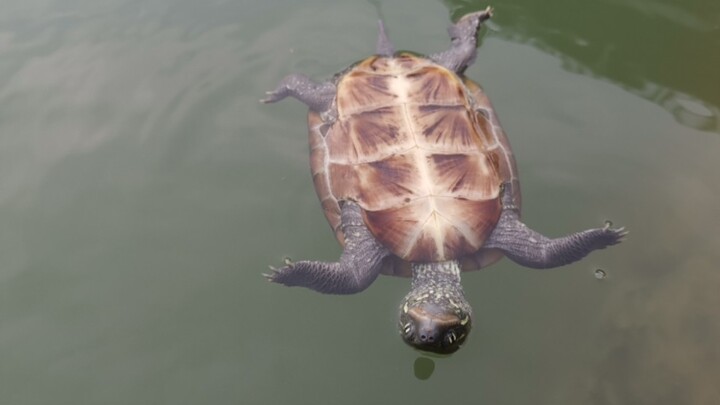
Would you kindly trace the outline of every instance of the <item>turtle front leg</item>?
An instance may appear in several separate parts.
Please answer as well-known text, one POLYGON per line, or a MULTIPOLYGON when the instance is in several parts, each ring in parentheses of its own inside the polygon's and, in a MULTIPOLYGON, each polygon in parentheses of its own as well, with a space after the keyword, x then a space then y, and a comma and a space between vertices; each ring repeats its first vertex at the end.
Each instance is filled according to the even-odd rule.
POLYGON ((458 22, 448 28, 448 32, 451 38, 451 46, 448 50, 438 53, 430 55, 431 59, 449 69, 458 73, 463 73, 467 67, 471 65, 474 61, 476 56, 477 40, 477 34, 482 22, 492 17, 492 7, 488 7, 484 10, 468 14, 460 18, 458 22))
POLYGON ((291 74, 282 79, 276 89, 266 93, 268 97, 259 101, 263 103, 273 103, 281 100, 289 96, 294 97, 305 104, 314 111, 319 112, 324 112, 329 109, 336 94, 336 86, 330 82, 323 82, 319 83, 302 74, 291 74))
POLYGON ((352 294, 360 292, 370 286, 380 273, 383 259, 391 253, 376 240, 365 226, 361 213, 360 207, 354 202, 346 202, 342 208, 341 221, 345 239, 345 248, 338 262, 333 263, 313 261, 287 262, 285 266, 279 269, 271 268, 271 273, 263 275, 270 281, 290 286, 302 286, 325 294, 352 294))
POLYGON ((503 198, 503 211, 496 227, 483 247, 500 249, 514 262, 527 267, 541 269, 558 267, 572 263, 581 259, 594 250, 603 249, 621 242, 628 233, 624 228, 611 228, 608 222, 604 227, 581 231, 559 238, 551 239, 529 228, 520 221, 517 211, 510 205, 512 200, 506 188, 503 198))

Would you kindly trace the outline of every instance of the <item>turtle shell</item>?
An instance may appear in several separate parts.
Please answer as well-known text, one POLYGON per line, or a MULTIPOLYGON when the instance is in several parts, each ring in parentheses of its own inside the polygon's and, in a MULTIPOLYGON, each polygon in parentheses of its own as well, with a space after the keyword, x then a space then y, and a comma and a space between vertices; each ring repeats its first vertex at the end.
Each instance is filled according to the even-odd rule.
POLYGON ((500 194, 503 183, 512 182, 515 202, 519 208, 520 199, 516 165, 506 137, 489 101, 480 87, 469 79, 462 77, 426 58, 408 53, 399 53, 392 57, 374 56, 361 61, 337 77, 336 114, 320 114, 310 110, 308 118, 312 173, 315 187, 325 214, 339 242, 344 245, 344 236, 340 227, 340 203, 346 200, 356 201, 363 210, 364 221, 372 234, 395 255, 382 272, 402 276, 410 275, 408 262, 434 262, 454 259, 460 260, 465 271, 487 266, 503 257, 500 252, 481 247, 497 223, 501 210, 500 194))

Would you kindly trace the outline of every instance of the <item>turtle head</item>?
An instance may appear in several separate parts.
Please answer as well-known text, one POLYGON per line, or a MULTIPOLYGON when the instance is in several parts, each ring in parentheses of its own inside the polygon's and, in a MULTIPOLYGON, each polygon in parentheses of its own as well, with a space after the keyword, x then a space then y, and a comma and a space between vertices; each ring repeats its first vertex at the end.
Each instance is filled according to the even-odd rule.
POLYGON ((434 303, 430 302, 417 305, 408 306, 407 312, 403 309, 401 310, 399 326, 401 336, 405 342, 419 350, 443 354, 449 354, 458 350, 469 334, 471 327, 471 315, 460 310, 455 310, 434 303))
POLYGON ((472 324, 471 315, 471 309, 465 298, 460 282, 458 262, 453 261, 449 262, 419 264, 413 263, 413 278, 411 290, 400 305, 399 331, 402 338, 407 344, 419 350, 443 354, 449 354, 457 351, 464 342, 469 334, 472 324))

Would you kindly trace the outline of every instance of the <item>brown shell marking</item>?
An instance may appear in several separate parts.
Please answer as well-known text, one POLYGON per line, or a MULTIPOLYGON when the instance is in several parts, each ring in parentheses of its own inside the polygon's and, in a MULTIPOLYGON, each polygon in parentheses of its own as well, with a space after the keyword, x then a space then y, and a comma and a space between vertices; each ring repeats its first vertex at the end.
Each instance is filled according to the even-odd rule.
MULTIPOLYGON (((483 95, 479 87, 469 88, 468 81, 463 84, 456 75, 426 59, 406 54, 394 58, 370 57, 349 70, 338 83, 337 121, 324 123, 318 114, 311 111, 308 117, 313 179, 326 216, 341 243, 345 241, 340 228, 339 200, 355 200, 365 209, 365 221, 372 233, 397 256, 410 261, 434 261, 473 256, 495 225, 500 212, 499 185, 514 173, 514 160, 506 158, 510 148, 498 149, 498 136, 487 133, 496 130, 491 120, 473 110, 478 95, 483 95), (326 132, 321 128, 331 125, 326 132)), ((386 272, 406 276, 408 267, 396 260, 386 272)))
POLYGON ((450 197, 425 197, 399 207, 382 210, 365 212, 366 223, 373 234, 398 256, 404 259, 419 262, 429 262, 448 259, 442 255, 457 255, 451 257, 458 257, 475 252, 494 227, 497 220, 494 214, 499 211, 499 202, 495 200, 472 201, 455 199, 450 197), (439 206, 432 206, 434 201, 439 206))

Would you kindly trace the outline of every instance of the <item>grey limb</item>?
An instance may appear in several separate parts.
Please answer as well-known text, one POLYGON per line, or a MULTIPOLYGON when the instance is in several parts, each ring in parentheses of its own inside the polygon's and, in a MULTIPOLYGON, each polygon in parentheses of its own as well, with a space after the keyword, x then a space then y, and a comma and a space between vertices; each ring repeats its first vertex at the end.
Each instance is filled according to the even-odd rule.
POLYGON ((376 50, 376 54, 383 56, 391 57, 395 52, 393 44, 390 41, 387 35, 383 21, 379 19, 379 29, 376 50))
POLYGON ((456 23, 448 28, 448 32, 451 38, 451 46, 448 50, 438 53, 430 55, 431 59, 451 70, 459 73, 463 73, 467 67, 471 65, 474 61, 476 56, 477 40, 477 34, 482 22, 492 17, 492 7, 488 7, 484 10, 465 15, 456 23))
POLYGON ((621 242, 623 237, 629 233, 623 228, 611 228, 609 222, 602 228, 591 229, 578 232, 563 237, 552 239, 536 232, 522 223, 516 210, 504 204, 511 204, 511 198, 506 188, 503 197, 503 210, 500 220, 495 229, 483 247, 500 249, 513 261, 523 266, 540 269, 557 267, 569 264, 579 260, 595 250, 602 249, 621 242))
POLYGON ((345 237, 345 248, 338 262, 303 261, 292 263, 288 261, 285 266, 279 269, 271 268, 271 273, 263 275, 270 281, 290 286, 302 286, 322 293, 333 294, 353 294, 364 290, 371 285, 380 273, 383 259, 391 253, 375 240, 363 222, 360 208, 356 203, 346 202, 342 208, 342 227, 345 237))
POLYGON ((275 90, 267 93, 268 97, 262 100, 263 103, 273 103, 281 100, 289 96, 293 97, 304 103, 312 110, 318 112, 323 112, 329 110, 336 93, 336 88, 334 84, 330 82, 323 82, 319 83, 312 80, 306 76, 301 74, 292 74, 285 77, 280 83, 275 90))

